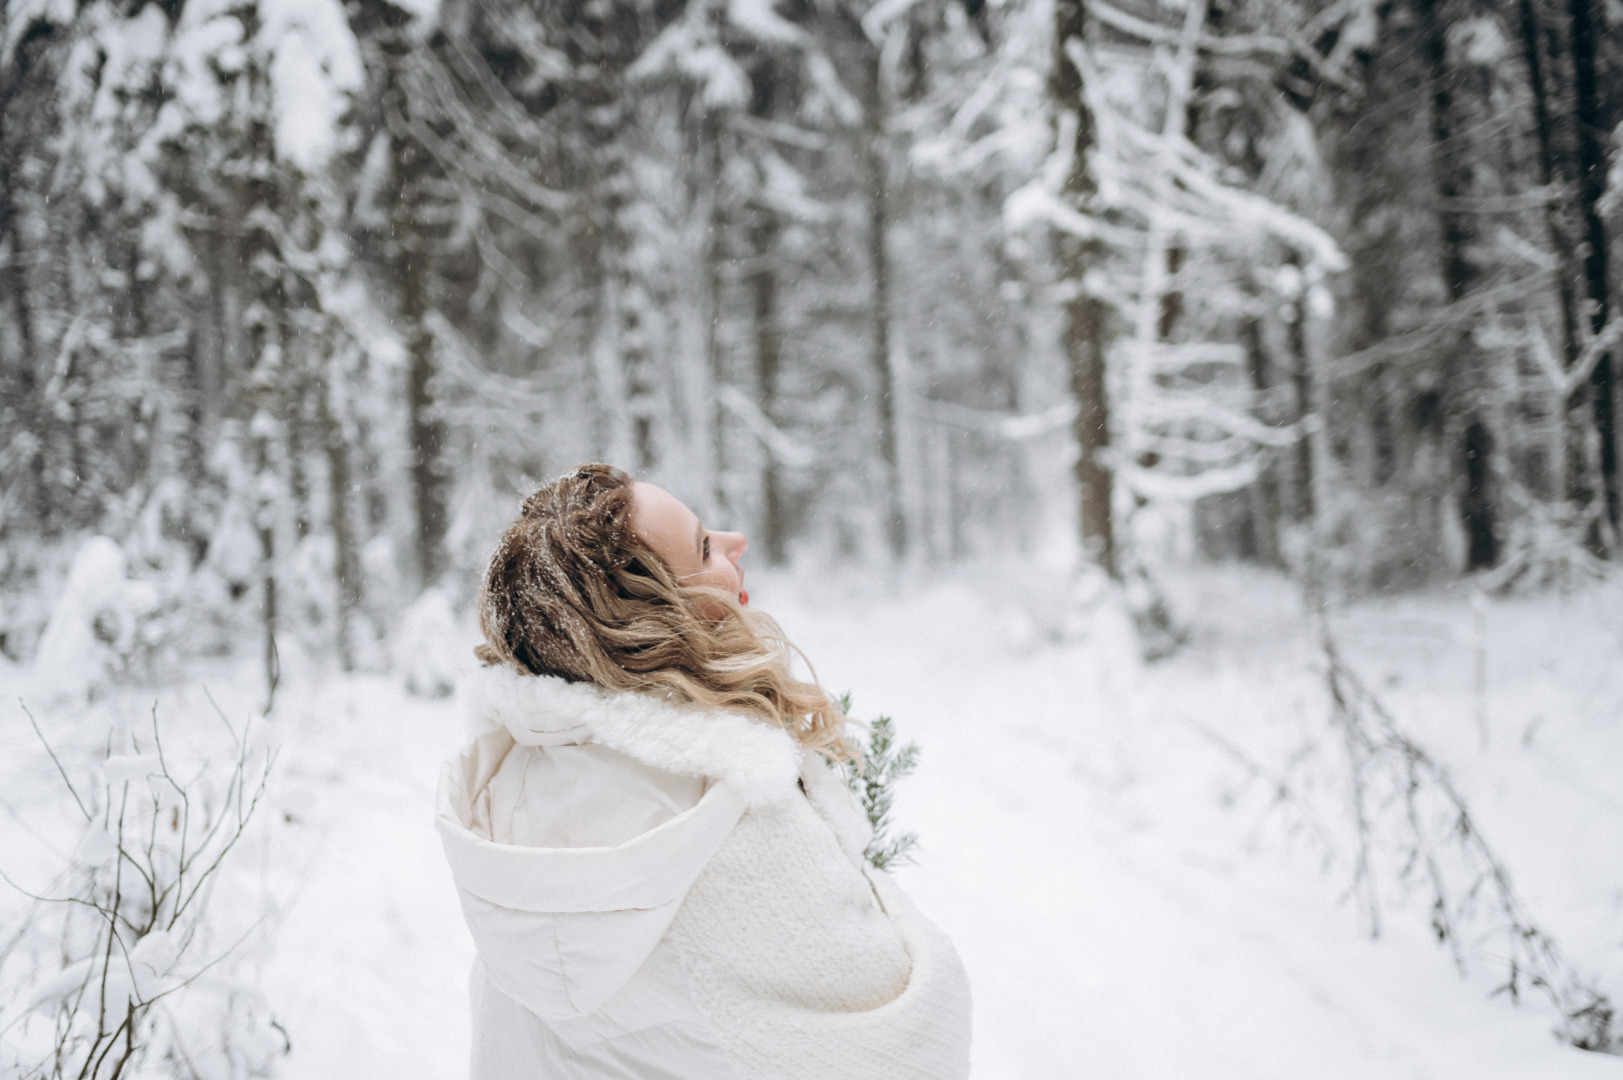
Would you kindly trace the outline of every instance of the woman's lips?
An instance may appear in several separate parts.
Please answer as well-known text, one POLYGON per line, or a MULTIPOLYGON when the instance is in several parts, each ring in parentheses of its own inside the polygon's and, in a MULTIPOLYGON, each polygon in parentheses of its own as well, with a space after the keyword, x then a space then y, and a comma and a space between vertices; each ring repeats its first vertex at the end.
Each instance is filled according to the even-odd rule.
POLYGON ((749 602, 749 596, 747 590, 741 589, 739 593, 739 601, 741 605, 747 606, 749 602))

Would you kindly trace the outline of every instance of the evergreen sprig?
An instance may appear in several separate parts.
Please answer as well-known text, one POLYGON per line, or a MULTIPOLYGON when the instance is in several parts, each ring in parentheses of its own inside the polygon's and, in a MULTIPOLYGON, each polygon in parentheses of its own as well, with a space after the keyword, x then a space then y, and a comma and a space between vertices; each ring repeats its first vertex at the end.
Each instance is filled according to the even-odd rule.
MULTIPOLYGON (((918 836, 911 832, 890 836, 894 783, 914 772, 920 748, 914 743, 897 744, 892 719, 881 715, 869 726, 869 735, 859 760, 852 763, 847 773, 848 784, 859 799, 874 834, 863 855, 874 868, 882 870, 915 862, 914 852, 919 844, 918 836)), ((848 692, 840 700, 842 711, 849 716, 851 696, 848 692)))

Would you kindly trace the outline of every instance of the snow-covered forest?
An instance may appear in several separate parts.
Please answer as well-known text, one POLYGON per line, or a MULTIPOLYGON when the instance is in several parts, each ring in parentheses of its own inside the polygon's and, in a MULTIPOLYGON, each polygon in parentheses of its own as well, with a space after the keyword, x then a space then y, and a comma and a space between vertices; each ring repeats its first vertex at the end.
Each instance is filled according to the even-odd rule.
POLYGON ((960 945, 976 988, 976 1077, 1623 1078, 1623 521, 1618 452, 1623 320, 1623 7, 1585 0, 0 0, 0 968, 0 1076, 450 1078, 465 1070, 467 940, 429 822, 437 761, 458 741, 455 679, 473 665, 472 593, 496 537, 528 491, 577 461, 610 460, 686 499, 708 524, 749 534, 752 592, 863 717, 886 712, 921 753, 896 815, 922 842, 906 883, 960 945))

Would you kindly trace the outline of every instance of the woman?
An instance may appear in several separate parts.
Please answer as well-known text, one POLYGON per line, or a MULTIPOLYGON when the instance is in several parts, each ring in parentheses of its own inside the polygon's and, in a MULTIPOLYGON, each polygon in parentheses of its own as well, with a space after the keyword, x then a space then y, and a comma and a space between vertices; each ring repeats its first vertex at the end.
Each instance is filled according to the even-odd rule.
POLYGON ((862 856, 871 834, 840 772, 852 756, 839 709, 818 686, 790 673, 788 646, 769 617, 749 609, 740 563, 745 537, 704 529, 690 510, 664 491, 604 465, 586 465, 532 495, 500 541, 480 591, 483 667, 462 689, 475 735, 441 777, 437 821, 479 955, 472 975, 474 1080, 606 1077, 681 1080, 960 1079, 968 1074, 969 989, 951 944, 862 856))

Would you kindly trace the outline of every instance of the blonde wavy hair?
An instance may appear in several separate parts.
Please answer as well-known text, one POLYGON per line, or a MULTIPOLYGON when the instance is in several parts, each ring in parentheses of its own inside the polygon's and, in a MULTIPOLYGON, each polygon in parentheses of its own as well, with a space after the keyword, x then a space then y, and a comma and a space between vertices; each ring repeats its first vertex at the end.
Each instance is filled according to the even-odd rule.
POLYGON ((475 652, 486 665, 507 664, 522 672, 667 697, 704 706, 738 709, 783 726, 801 743, 837 761, 853 761, 856 749, 845 739, 845 716, 818 683, 792 675, 790 659, 799 654, 769 615, 746 608, 722 589, 685 586, 630 525, 634 481, 627 473, 602 463, 578 466, 524 500, 520 517, 504 531, 482 582, 477 604, 484 642, 475 652))

